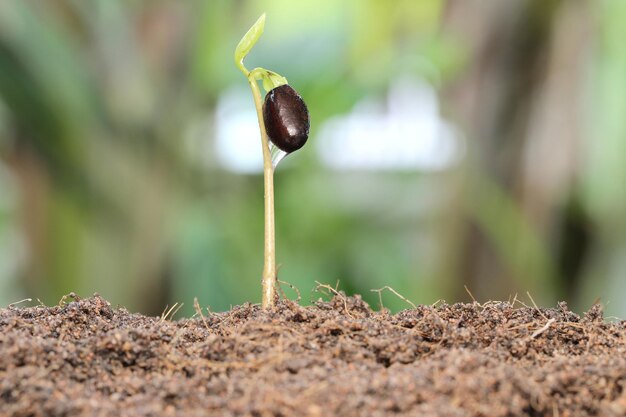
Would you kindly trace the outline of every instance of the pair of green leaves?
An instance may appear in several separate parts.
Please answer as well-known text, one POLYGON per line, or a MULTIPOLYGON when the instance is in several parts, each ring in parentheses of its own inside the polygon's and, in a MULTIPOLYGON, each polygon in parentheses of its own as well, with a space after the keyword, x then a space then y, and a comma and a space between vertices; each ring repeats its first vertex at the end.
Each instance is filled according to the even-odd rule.
POLYGON ((248 71, 243 64, 245 58, 257 42, 263 33, 265 24, 266 16, 264 12, 243 37, 238 44, 235 50, 234 58, 237 66, 248 78, 256 81, 261 80, 266 91, 288 83, 286 78, 272 71, 257 67, 251 71, 248 71))

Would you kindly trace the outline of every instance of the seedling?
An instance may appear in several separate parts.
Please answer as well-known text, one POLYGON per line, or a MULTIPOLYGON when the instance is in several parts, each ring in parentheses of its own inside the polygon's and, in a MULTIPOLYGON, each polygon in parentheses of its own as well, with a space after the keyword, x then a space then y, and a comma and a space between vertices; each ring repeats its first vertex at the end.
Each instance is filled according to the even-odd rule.
POLYGON ((265 217, 264 256, 264 265, 262 279, 262 307, 265 309, 273 306, 275 298, 275 288, 277 279, 276 266, 274 208, 274 192, 273 175, 276 165, 288 154, 300 149, 307 141, 310 123, 308 109, 300 96, 288 83, 286 78, 272 71, 257 67, 249 72, 242 62, 263 33, 265 22, 265 14, 263 14, 242 38, 235 50, 234 58, 237 66, 247 78, 251 88, 257 115, 260 131, 263 157, 265 217), (264 102, 262 102, 258 81, 262 81, 263 86, 267 93, 264 102))

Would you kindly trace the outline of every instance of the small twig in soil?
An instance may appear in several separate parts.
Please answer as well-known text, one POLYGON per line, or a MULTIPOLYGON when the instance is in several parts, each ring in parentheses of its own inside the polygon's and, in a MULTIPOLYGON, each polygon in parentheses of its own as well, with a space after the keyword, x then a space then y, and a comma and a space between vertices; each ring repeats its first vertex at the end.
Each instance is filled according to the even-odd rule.
POLYGON ((384 307, 382 300, 382 289, 378 290, 373 290, 373 289, 370 291, 374 292, 378 292, 379 304, 379 310, 382 311, 384 307))
MULTIPOLYGON (((276 289, 276 291, 278 298, 282 298, 281 297, 286 300, 288 299, 284 291, 280 285, 278 285, 276 289)), ((277 283, 280 284, 281 282, 281 281, 277 279, 277 283)))
POLYGON ((173 305, 173 306, 169 308, 169 311, 167 304, 166 306, 162 314, 161 313, 160 321, 171 320, 177 312, 181 309, 184 304, 182 303, 179 304, 178 302, 173 305))
POLYGON ((329 285, 325 284, 322 284, 317 281, 314 281, 317 285, 314 290, 314 291, 319 292, 321 292, 320 289, 325 289, 331 292, 336 296, 340 297, 343 301, 344 307, 346 313, 349 317, 354 318, 350 313, 348 309, 347 302, 346 298, 334 288, 329 285))
POLYGON ((435 301, 431 306, 431 307, 436 308, 438 304, 439 304, 441 303, 445 301, 443 299, 439 299, 435 301))
MULTIPOLYGON (((522 301, 518 299, 514 299, 514 302, 516 302, 521 306, 528 309, 532 308, 530 306, 526 304, 522 301)), ((514 307, 514 304, 513 305, 514 307)))
POLYGON ((547 322, 543 327, 535 331, 531 336, 532 340, 533 339, 540 335, 548 329, 555 321, 555 320, 556 319, 552 318, 547 321, 547 322))
POLYGON ((81 299, 80 297, 73 292, 68 293, 70 294, 63 295, 58 304, 60 306, 64 305, 65 304, 67 299, 70 298, 74 299, 76 301, 80 301, 81 299))
MULTIPOLYGON (((292 284, 285 281, 279 280, 276 281, 280 284, 282 284, 289 286, 293 291, 297 293, 297 298, 294 303, 299 303, 301 300, 301 294, 298 288, 292 284)), ((284 299, 288 299, 281 287, 280 288, 280 285, 278 287, 284 299)))
POLYGON ((409 304, 415 309, 417 308, 416 305, 405 297, 400 294, 390 286, 386 286, 379 289, 374 289, 370 290, 373 292, 377 292, 379 295, 379 302, 381 310, 383 307, 382 299, 382 295, 381 295, 383 290, 387 290, 391 292, 399 298, 409 304))
POLYGON ((532 303, 535 308, 544 319, 548 320, 548 319, 538 307, 530 293, 530 292, 527 291, 527 294, 532 303))
POLYGON ((481 306, 481 311, 483 312, 487 309, 491 307, 500 303, 499 301, 489 300, 488 301, 482 304, 479 303, 477 304, 480 308, 481 306))
POLYGON ((25 298, 25 299, 15 302, 12 303, 7 306, 7 308, 11 308, 15 306, 24 302, 32 302, 32 299, 30 298, 25 298))
POLYGON ((169 320, 173 320, 174 317, 182 307, 183 307, 184 303, 180 303, 176 309, 172 312, 169 318, 169 320))
POLYGON ((194 310, 195 310, 197 314, 199 314, 204 325, 207 331, 211 331, 210 330, 207 323, 201 308, 198 301, 197 297, 194 297, 194 310))
POLYGON ((468 294, 472 300, 474 304, 476 304, 480 306, 480 302, 479 304, 469 289, 465 284, 464 287, 465 290, 468 294))
POLYGON ((160 321, 164 321, 164 317, 166 316, 166 311, 168 310, 169 306, 167 303, 160 317, 160 321))

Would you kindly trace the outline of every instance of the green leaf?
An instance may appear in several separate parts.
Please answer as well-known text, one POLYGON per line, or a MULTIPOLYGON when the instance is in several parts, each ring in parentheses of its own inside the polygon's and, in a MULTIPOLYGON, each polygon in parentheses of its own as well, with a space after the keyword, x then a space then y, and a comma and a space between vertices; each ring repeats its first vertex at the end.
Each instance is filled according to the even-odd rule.
POLYGON ((264 76, 264 88, 268 91, 279 86, 283 85, 288 84, 288 82, 286 78, 272 71, 267 71, 266 76, 265 78, 264 76), (268 81, 268 86, 270 86, 269 90, 266 86, 266 81, 265 83, 266 78, 268 81))
POLYGON ((263 88, 267 91, 269 91, 279 86, 284 85, 289 83, 286 78, 277 73, 263 68, 258 67, 250 71, 249 75, 255 80, 261 80, 263 84, 263 88))
POLYGON ((269 77, 265 76, 264 78, 263 76, 263 88, 267 91, 269 91, 273 89, 274 88, 272 83, 269 77))
POLYGON ((247 69, 243 65, 243 61, 247 55, 256 43, 262 34, 264 30, 266 15, 264 12, 247 32, 240 41, 235 50, 234 58, 236 64, 244 74, 248 74, 247 69))

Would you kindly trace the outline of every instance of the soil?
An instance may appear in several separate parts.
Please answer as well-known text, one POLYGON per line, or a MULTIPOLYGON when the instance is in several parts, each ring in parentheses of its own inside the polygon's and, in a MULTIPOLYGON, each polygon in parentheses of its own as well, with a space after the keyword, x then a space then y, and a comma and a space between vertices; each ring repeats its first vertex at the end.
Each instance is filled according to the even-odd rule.
POLYGON ((129 313, 96 296, 53 307, 6 308, 0 310, 0 416, 480 416, 626 416, 626 321, 605 322, 600 306, 594 306, 582 318, 568 310, 565 302, 550 310, 519 306, 506 302, 422 306, 393 315, 386 311, 373 311, 363 300, 339 293, 331 300, 307 308, 290 301, 280 301, 274 310, 265 312, 257 305, 242 305, 224 313, 209 313, 189 319, 175 321, 129 313))

